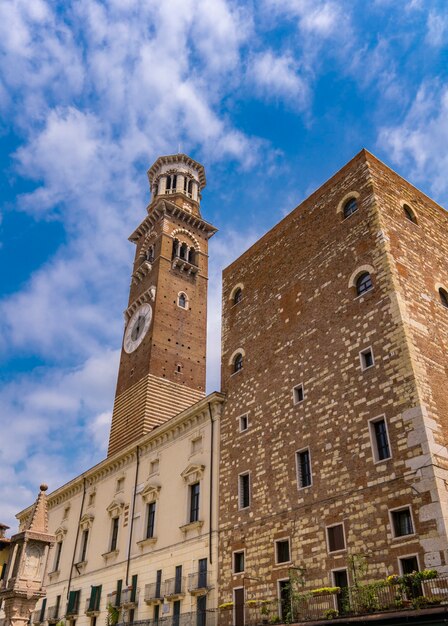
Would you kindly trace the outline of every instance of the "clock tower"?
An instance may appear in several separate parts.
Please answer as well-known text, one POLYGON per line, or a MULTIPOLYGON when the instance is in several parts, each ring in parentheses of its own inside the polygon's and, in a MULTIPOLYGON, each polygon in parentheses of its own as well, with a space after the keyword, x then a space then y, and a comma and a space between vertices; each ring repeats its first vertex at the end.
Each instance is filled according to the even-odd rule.
POLYGON ((151 195, 146 217, 130 237, 136 248, 128 306, 124 313, 125 327, 109 443, 108 455, 113 454, 205 396, 208 240, 217 230, 202 218, 200 207, 201 190, 206 186, 204 167, 184 154, 159 157, 148 172, 151 195))

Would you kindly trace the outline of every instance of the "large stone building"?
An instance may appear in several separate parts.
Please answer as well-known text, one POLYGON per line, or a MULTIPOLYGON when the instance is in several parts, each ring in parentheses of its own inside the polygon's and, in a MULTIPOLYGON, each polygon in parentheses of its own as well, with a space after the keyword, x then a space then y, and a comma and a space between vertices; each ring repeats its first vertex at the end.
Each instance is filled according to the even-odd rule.
MULTIPOLYGON (((63 617, 74 626, 94 626, 98 619, 125 620, 172 618, 173 622, 204 624, 205 610, 233 602, 231 621, 241 626, 247 600, 277 600, 280 617, 287 617, 290 574, 298 571, 306 588, 333 585, 345 587, 356 582, 356 558, 366 563, 365 578, 372 580, 427 567, 447 572, 448 461, 447 432, 448 251, 446 241, 448 218, 444 210, 364 150, 223 272, 222 392, 205 396, 205 354, 208 239, 216 230, 201 217, 200 192, 205 184, 204 168, 184 154, 159 158, 148 172, 152 194, 147 217, 131 236, 136 250, 107 459, 48 496, 49 529, 58 539, 50 554, 46 603, 38 606, 33 622, 55 623, 63 617)), ((18 514, 23 526, 30 512, 18 514)))
POLYGON ((235 601, 239 622, 244 597, 283 597, 282 615, 286 613, 290 569, 300 568, 307 587, 354 584, 353 557, 365 558, 368 579, 384 579, 389 573, 405 573, 427 567, 447 572, 448 401, 446 391, 448 364, 448 215, 443 209, 364 150, 224 271, 223 297, 222 389, 227 397, 221 423, 220 504, 220 601, 235 601))

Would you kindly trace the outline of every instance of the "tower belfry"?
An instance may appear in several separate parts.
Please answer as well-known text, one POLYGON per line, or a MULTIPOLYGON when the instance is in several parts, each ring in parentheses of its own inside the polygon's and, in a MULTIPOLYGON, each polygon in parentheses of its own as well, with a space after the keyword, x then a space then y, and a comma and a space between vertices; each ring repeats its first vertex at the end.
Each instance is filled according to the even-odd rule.
POLYGON ((113 454, 202 398, 205 394, 207 295, 208 265, 208 240, 217 230, 202 218, 200 207, 201 192, 206 183, 204 167, 184 154, 159 157, 148 171, 151 195, 146 217, 129 238, 136 246, 128 306, 125 312, 125 327, 109 443, 108 455, 113 454))

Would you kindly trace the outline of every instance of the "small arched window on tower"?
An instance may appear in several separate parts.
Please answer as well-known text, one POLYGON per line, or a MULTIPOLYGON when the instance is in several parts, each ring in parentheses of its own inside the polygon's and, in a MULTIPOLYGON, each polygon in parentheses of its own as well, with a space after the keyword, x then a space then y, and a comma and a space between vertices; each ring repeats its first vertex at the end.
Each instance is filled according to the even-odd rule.
POLYGON ((348 218, 350 216, 355 212, 358 210, 358 205, 356 197, 352 197, 347 200, 347 201, 344 206, 343 211, 343 215, 344 219, 348 218))
POLYGON ((373 287, 371 276, 369 272, 363 272, 358 278, 356 282, 356 292, 358 296, 363 294, 372 289, 373 287))
POLYGON ((166 179, 166 189, 168 193, 173 193, 176 191, 177 181, 177 175, 168 175, 166 179))
POLYGON ((415 224, 417 224, 417 220, 414 212, 409 205, 405 204, 404 203, 403 208, 403 209, 405 216, 407 219, 415 224))
POLYGON ((196 252, 194 248, 192 246, 189 250, 188 256, 188 260, 192 265, 196 265, 196 252))
POLYGON ((180 258, 184 259, 184 260, 188 261, 188 246, 185 242, 181 244, 180 251, 180 255, 179 253, 180 258))
POLYGON ((233 373, 236 373, 242 370, 243 366, 243 356, 240 352, 234 357, 233 364, 233 373))
POLYGON ((172 258, 173 259, 178 256, 179 252, 178 253, 179 249, 180 243, 178 239, 176 237, 173 241, 172 258))
POLYGON ((188 182, 188 186, 187 193, 189 197, 192 197, 193 191, 193 180, 190 179, 188 182))
POLYGON ((177 303, 179 307, 184 309, 188 309, 188 298, 186 294, 184 292, 180 292, 178 295, 178 298, 177 303))
POLYGON ((243 296, 243 292, 241 288, 237 288, 233 296, 233 303, 234 305, 239 304, 242 300, 243 296))
POLYGON ((441 303, 444 307, 448 308, 448 293, 445 289, 441 288, 439 288, 439 295, 441 303))

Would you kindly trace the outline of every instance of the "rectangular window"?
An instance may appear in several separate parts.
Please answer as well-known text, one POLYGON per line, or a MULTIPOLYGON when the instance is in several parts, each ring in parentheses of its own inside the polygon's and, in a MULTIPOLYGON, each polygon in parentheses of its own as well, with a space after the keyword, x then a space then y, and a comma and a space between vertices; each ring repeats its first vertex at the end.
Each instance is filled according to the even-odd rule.
POLYGON ((207 558, 203 558, 198 560, 198 589, 207 588, 207 568, 208 570, 207 558))
POLYGON ((47 600, 45 597, 42 602, 41 609, 40 608, 39 622, 42 623, 44 622, 45 618, 45 612, 46 608, 47 600))
POLYGON ((374 365, 374 360, 372 348, 368 348, 360 352, 360 356, 361 366, 362 370, 368 369, 374 365))
POLYGON ((99 611, 100 609, 100 603, 101 597, 102 585, 98 585, 100 586, 92 586, 91 589, 90 597, 89 602, 89 611, 99 611))
POLYGON ((377 462, 388 459, 391 457, 386 421, 384 417, 382 417, 369 421, 374 460, 377 462))
POLYGON ((343 524, 337 524, 332 526, 327 527, 328 549, 329 552, 334 552, 346 549, 345 548, 345 540, 343 524))
POLYGON ((304 488, 310 486, 312 481, 310 455, 309 448, 301 451, 297 452, 297 470, 298 484, 299 488, 304 488))
POLYGON ((156 507, 156 502, 152 502, 147 505, 147 521, 146 534, 146 538, 154 538, 155 519, 156 507))
POLYGON ((116 598, 115 602, 116 602, 115 606, 118 607, 121 605, 121 600, 122 584, 122 580, 120 579, 121 580, 117 580, 116 593, 116 598))
POLYGON ((154 607, 153 619, 156 624, 158 623, 159 619, 160 609, 160 605, 156 604, 154 607))
POLYGON ((248 429, 249 425, 248 419, 248 415, 244 415, 240 417, 239 418, 239 431, 242 432, 246 431, 248 429))
POLYGON ((56 547, 55 558, 53 571, 59 571, 60 562, 62 547, 62 541, 58 542, 57 541, 56 547))
POLYGON ((243 573, 245 568, 245 553, 243 549, 242 551, 238 551, 233 553, 233 573, 243 573))
POLYGON ((275 541, 275 556, 277 564, 289 562, 290 560, 290 546, 289 539, 283 539, 275 541))
POLYGON ((297 385, 293 388, 293 398, 294 404, 298 404, 304 401, 304 387, 302 383, 297 385))
POLYGON ((239 482, 238 486, 239 490, 239 508, 242 509, 250 507, 250 473, 239 474, 239 482))
POLYGON ((117 517, 112 519, 112 530, 111 534, 110 551, 115 551, 117 548, 118 533, 119 525, 119 518, 117 517))
POLYGON ((87 529, 83 531, 81 541, 81 546, 79 562, 84 562, 86 559, 87 547, 89 535, 89 529, 88 531, 87 529))
POLYGON ((399 537, 414 534, 411 512, 409 507, 404 507, 404 508, 396 510, 390 512, 392 521, 394 537, 399 537))
POLYGON ((181 604, 179 600, 173 602, 173 615, 172 626, 179 626, 180 620, 180 604, 181 604))
POLYGON ((175 577, 174 594, 178 594, 182 593, 182 565, 180 565, 175 567, 175 577))
POLYGON ((137 585, 138 575, 136 574, 132 576, 131 585, 130 603, 134 603, 136 602, 137 590, 137 585))
POLYGON ((404 575, 419 571, 419 567, 418 560, 416 555, 399 558, 400 570, 400 574, 404 575))
POLYGON ((156 575, 156 583, 155 598, 160 598, 161 596, 161 590, 162 574, 162 570, 157 570, 156 575))
POLYGON ((198 482, 190 486, 190 514, 189 521, 190 523, 194 522, 199 521, 199 506, 200 490, 200 486, 198 482))
POLYGON ((67 615, 77 615, 79 610, 80 590, 75 590, 77 591, 70 591, 68 600, 67 611, 67 615))

